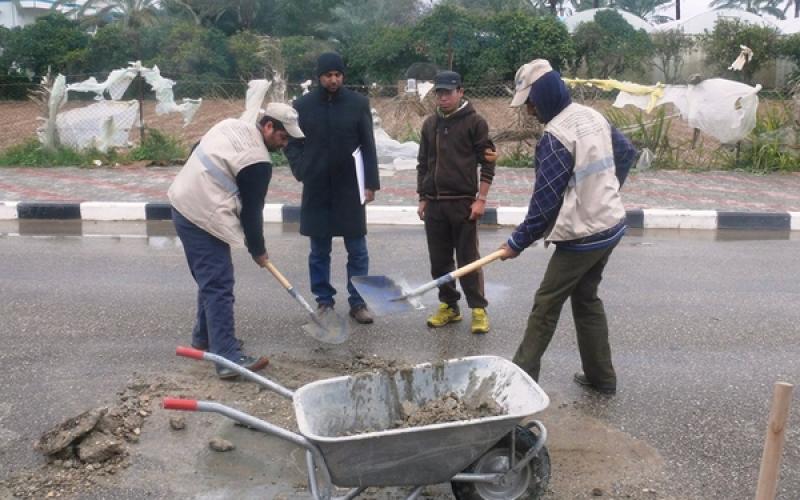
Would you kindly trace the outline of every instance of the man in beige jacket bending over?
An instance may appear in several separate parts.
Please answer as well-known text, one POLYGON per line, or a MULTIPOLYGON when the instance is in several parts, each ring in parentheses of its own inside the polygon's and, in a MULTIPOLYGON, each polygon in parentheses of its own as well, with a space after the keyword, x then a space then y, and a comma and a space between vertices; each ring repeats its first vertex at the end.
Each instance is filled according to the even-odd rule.
MULTIPOLYGON (((263 234, 263 208, 272 170, 270 153, 285 147, 289 137, 303 138, 296 111, 287 104, 270 103, 259 123, 250 123, 237 119, 226 119, 212 127, 195 147, 186 163, 175 179, 168 192, 175 228, 182 243, 191 273, 198 286, 196 319, 192 334, 192 347, 222 356, 251 370, 260 370, 268 364, 267 358, 242 355, 241 342, 235 337, 234 320, 234 274, 230 248, 245 246, 257 265, 264 268, 268 260, 263 234)), ((223 379, 236 378, 237 372, 217 365, 217 375, 223 379)))

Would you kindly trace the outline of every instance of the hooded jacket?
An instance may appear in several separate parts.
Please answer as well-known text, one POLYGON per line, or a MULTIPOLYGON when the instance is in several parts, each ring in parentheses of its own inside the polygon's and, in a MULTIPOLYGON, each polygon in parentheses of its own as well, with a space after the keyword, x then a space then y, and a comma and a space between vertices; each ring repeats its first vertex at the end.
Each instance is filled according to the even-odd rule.
POLYGON ((494 147, 489 138, 488 124, 475 110, 469 102, 465 101, 458 109, 449 115, 443 116, 438 112, 425 120, 422 127, 417 169, 417 189, 420 199, 447 199, 474 198, 479 189, 479 182, 491 183, 495 173, 495 165, 485 161, 484 154, 485 149, 494 147))

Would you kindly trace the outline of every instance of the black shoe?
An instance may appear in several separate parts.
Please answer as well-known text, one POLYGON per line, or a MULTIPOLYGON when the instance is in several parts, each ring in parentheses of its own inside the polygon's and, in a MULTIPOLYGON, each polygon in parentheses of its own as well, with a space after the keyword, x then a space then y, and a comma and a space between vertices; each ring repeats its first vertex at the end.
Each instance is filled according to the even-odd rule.
POLYGON ((320 315, 335 311, 334 310, 334 304, 330 303, 318 303, 317 312, 320 315))
POLYGON ((365 304, 359 304, 351 307, 349 314, 353 318, 360 324, 372 324, 374 321, 373 316, 367 308, 365 304))
MULTIPOLYGON (((251 371, 258 371, 266 367, 269 363, 268 358, 263 356, 258 358, 250 356, 244 356, 243 354, 237 364, 251 371)), ((216 371, 219 378, 224 380, 233 379, 239 376, 237 372, 227 367, 221 366, 217 366, 216 371)))
POLYGON ((596 385, 589 381, 583 372, 578 372, 574 374, 573 380, 578 384, 585 387, 589 388, 602 394, 611 395, 616 394, 616 386, 604 385, 596 385))

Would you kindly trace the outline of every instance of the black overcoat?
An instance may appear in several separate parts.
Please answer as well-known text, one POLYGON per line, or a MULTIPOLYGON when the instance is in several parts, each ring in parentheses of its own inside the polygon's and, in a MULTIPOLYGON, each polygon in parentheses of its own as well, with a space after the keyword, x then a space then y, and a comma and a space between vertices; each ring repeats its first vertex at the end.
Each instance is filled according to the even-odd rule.
POLYGON ((298 140, 291 140, 285 150, 294 176, 303 183, 300 233, 307 236, 320 237, 334 236, 357 237, 367 233, 365 208, 360 202, 353 152, 360 146, 364 160, 365 172, 365 187, 376 191, 380 188, 374 136, 369 101, 366 97, 348 89, 342 88, 334 94, 330 94, 321 86, 295 101, 294 106, 299 115, 299 124, 306 138, 298 140))

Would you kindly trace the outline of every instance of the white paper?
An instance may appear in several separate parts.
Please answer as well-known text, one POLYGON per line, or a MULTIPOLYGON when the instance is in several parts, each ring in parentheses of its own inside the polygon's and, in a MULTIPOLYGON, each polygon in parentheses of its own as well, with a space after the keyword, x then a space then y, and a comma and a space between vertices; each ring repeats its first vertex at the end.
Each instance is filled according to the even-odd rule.
POLYGON ((365 188, 364 167, 364 163, 363 156, 361 151, 360 146, 351 154, 354 158, 355 162, 356 176, 357 180, 360 199, 361 204, 364 205, 365 203, 365 188))

